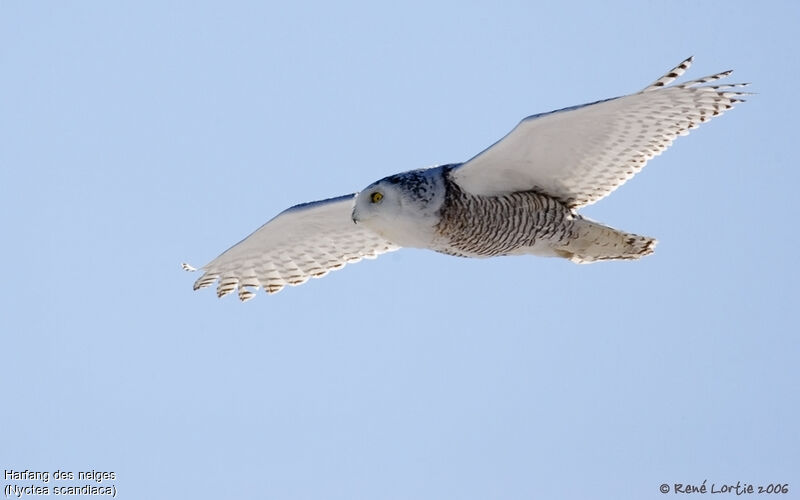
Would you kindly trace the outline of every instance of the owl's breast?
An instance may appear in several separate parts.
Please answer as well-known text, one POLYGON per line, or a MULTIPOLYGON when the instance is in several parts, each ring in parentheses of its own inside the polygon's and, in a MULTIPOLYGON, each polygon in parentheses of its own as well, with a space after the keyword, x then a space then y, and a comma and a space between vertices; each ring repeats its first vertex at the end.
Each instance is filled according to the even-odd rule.
POLYGON ((445 254, 467 257, 488 257, 521 253, 539 253, 546 256, 552 253, 552 247, 566 242, 575 237, 574 220, 577 216, 561 202, 549 196, 532 191, 515 192, 498 196, 472 195, 463 191, 453 182, 448 182, 446 200, 440 210, 440 220, 436 227, 436 236, 432 249, 445 254))

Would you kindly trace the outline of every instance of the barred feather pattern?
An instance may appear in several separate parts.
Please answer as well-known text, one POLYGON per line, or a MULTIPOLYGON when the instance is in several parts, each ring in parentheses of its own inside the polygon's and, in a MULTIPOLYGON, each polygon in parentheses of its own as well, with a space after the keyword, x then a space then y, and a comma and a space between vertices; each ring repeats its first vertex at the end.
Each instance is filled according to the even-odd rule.
POLYGON ((440 243, 431 249, 446 254, 465 257, 491 257, 511 254, 523 247, 534 248, 538 246, 557 247, 567 243, 578 236, 575 221, 582 218, 553 197, 531 191, 514 192, 498 196, 483 196, 467 194, 445 174, 447 194, 441 210, 441 218, 437 228, 440 243))
POLYGON ((667 86, 673 82, 687 71, 693 62, 693 56, 690 57, 681 62, 679 65, 673 68, 654 82, 641 91, 643 92, 649 92, 667 86))

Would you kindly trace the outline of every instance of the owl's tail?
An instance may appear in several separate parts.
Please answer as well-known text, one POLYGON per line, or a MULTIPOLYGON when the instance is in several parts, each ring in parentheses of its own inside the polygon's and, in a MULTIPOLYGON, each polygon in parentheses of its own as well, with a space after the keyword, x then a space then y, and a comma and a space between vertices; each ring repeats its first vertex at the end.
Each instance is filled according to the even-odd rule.
POLYGON ((576 263, 588 263, 605 260, 634 260, 653 253, 657 241, 653 238, 623 232, 584 218, 573 221, 577 227, 578 236, 556 250, 557 254, 576 263))

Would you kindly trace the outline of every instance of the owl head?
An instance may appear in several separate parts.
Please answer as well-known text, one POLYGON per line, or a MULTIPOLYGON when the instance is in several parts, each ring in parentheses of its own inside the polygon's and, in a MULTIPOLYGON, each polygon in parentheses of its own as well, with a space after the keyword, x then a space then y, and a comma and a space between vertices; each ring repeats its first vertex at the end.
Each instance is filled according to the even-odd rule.
POLYGON ((354 223, 366 226, 394 244, 405 247, 417 247, 424 248, 430 246, 435 234, 435 227, 439 221, 439 212, 445 197, 445 186, 442 166, 428 169, 411 171, 387 177, 369 185, 356 196, 352 216, 354 223))

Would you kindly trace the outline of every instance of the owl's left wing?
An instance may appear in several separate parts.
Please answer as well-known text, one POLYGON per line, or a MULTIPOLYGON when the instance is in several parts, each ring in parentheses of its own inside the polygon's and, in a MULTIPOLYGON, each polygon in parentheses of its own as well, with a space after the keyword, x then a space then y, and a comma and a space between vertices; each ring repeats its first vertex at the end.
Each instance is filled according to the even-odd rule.
MULTIPOLYGON (((284 211, 203 267, 204 274, 195 282, 194 289, 204 288, 218 281, 217 294, 220 298, 238 288, 238 296, 243 301, 253 298, 255 290, 261 287, 268 293, 276 293, 286 285, 299 285, 311 278, 319 278, 331 271, 340 269, 348 263, 357 262, 365 258, 374 258, 383 253, 395 250, 399 248, 363 226, 356 225, 351 218, 355 193, 335 198, 298 205, 284 211)), ((185 270, 195 271, 189 264, 182 264, 185 270)))
POLYGON ((693 61, 690 57, 639 93, 577 106, 524 118, 511 132, 496 143, 452 171, 451 177, 465 191, 478 195, 496 195, 517 191, 534 190, 558 198, 573 209, 590 204, 606 196, 641 170, 648 160, 664 151, 677 137, 731 108, 745 94, 731 89, 747 84, 717 85, 703 85, 730 75, 729 71, 677 85, 667 86, 686 71, 693 61))

